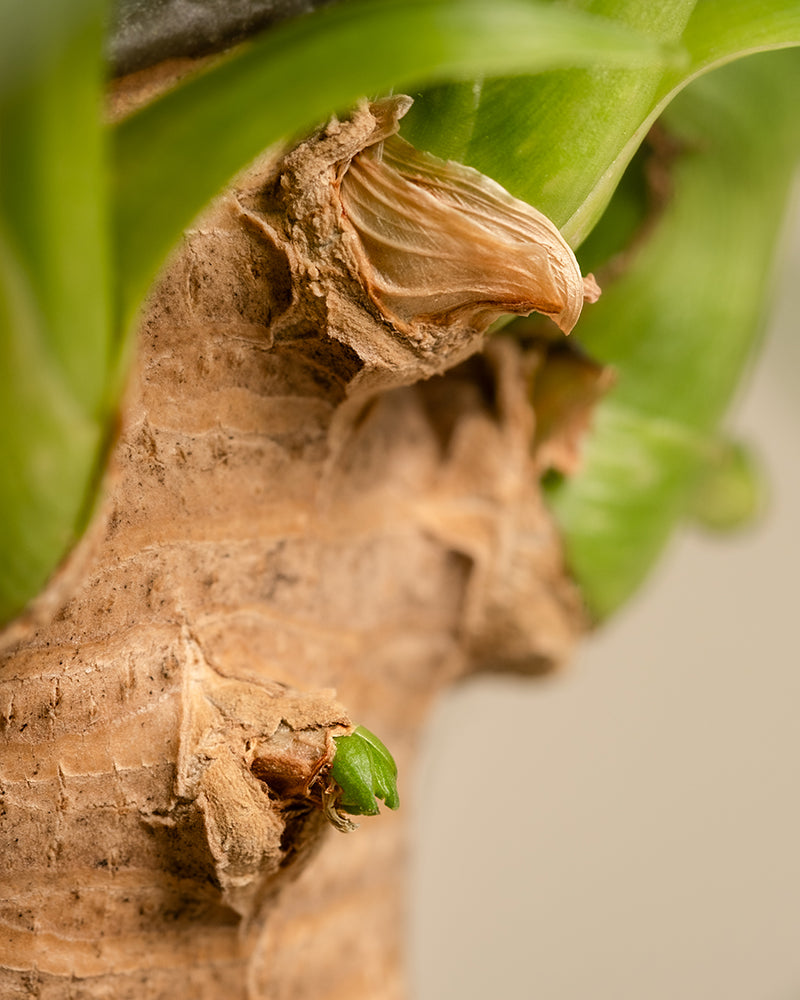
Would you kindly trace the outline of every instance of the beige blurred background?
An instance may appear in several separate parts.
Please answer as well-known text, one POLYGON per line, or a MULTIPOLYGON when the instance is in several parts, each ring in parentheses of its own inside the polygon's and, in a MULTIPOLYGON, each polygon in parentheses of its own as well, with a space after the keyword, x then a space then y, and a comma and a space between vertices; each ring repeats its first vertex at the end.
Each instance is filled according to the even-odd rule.
POLYGON ((442 704, 431 725, 418 782, 411 941, 414 1000, 798 1000, 800 996, 800 422, 800 195, 783 243, 765 351, 730 424, 756 446, 768 471, 772 496, 767 518, 747 534, 717 540, 685 529, 673 543, 644 593, 590 642, 565 672, 546 682, 486 680, 463 687, 442 704))

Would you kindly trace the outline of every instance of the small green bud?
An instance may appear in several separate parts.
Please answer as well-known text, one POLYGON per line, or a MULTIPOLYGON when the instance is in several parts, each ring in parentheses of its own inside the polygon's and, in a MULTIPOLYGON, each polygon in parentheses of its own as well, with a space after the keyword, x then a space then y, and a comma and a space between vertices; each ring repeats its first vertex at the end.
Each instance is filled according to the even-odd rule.
POLYGON ((400 806, 397 788, 397 767, 391 754, 384 744, 372 733, 361 725, 350 734, 335 738, 336 750, 330 775, 342 791, 336 805, 338 809, 352 815, 374 815, 380 813, 376 799, 382 799, 388 808, 395 810, 400 806))

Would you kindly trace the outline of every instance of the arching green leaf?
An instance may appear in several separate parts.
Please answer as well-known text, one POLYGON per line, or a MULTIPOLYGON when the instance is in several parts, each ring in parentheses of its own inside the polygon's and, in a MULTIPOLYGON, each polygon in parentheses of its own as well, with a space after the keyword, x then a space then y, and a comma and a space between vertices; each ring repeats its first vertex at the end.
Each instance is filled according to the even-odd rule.
POLYGON ((121 123, 115 130, 117 236, 126 316, 136 306, 170 246, 193 217, 232 176, 268 145, 317 123, 336 109, 346 109, 361 97, 433 79, 473 77, 477 74, 544 70, 557 66, 665 66, 665 54, 657 44, 618 24, 569 9, 527 0, 386 0, 382 3, 354 2, 334 6, 265 34, 207 71, 121 123))
POLYGON ((674 194, 659 223, 622 278, 608 287, 598 304, 586 312, 576 333, 593 356, 617 369, 617 384, 600 408, 585 450, 585 466, 578 475, 555 486, 551 497, 566 540, 568 556, 591 610, 599 619, 608 615, 636 590, 687 505, 704 465, 711 459, 719 423, 762 329, 771 259, 800 150, 800 124, 795 99, 800 87, 800 53, 789 52, 743 60, 694 83, 667 111, 664 123, 683 150, 673 168, 674 194))

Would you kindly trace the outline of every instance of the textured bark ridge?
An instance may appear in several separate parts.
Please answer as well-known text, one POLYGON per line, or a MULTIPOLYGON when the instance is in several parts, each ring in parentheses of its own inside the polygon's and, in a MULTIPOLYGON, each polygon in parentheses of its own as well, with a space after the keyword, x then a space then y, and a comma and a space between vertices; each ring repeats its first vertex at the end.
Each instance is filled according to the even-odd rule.
POLYGON ((332 124, 279 162, 267 162, 223 198, 186 240, 149 304, 100 520, 42 603, 4 635, 0 673, 0 788, 3 867, 0 879, 0 996, 11 998, 341 998, 401 998, 403 812, 366 820, 352 836, 333 831, 304 791, 331 759, 332 737, 359 721, 380 733, 406 775, 429 703, 443 687, 479 668, 540 672, 564 659, 582 625, 579 601, 562 568, 558 540, 539 498, 528 385, 542 357, 500 336, 481 353, 484 329, 445 322, 405 333, 389 324, 360 282, 357 259, 341 225, 339 182, 348 159, 375 138, 396 111, 384 105, 332 124))

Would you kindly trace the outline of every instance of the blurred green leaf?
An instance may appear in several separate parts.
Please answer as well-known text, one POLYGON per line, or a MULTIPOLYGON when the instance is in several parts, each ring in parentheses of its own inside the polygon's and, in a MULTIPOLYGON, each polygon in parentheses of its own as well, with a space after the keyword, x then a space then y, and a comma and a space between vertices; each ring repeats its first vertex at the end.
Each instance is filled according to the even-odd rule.
POLYGON ((88 416, 68 386, 54 356, 35 297, 25 273, 4 238, 0 237, 0 450, 0 544, 0 622, 12 617, 42 588, 57 561, 76 538, 101 438, 102 427, 88 416))
POLYGON ((103 72, 99 54, 102 37, 102 4, 96 4, 96 21, 65 38, 62 52, 48 64, 47 71, 0 106, 0 124, 3 140, 0 150, 0 209, 8 237, 25 268, 43 316, 45 337, 71 389, 89 413, 95 411, 104 394, 109 361, 109 270, 106 210, 107 193, 104 132, 101 124, 103 72))
POLYGON ((753 451, 741 442, 722 439, 716 442, 709 459, 691 496, 688 514, 695 523, 709 531, 720 533, 735 531, 749 526, 764 509, 766 488, 763 472, 753 451))
POLYGON ((59 59, 62 51, 64 38, 97 24, 98 0, 48 0, 46 7, 32 5, 30 0, 3 0, 0 29, 0 104, 18 88, 25 86, 47 71, 50 64, 59 59))
MULTIPOLYGON (((59 4, 54 4, 55 21, 65 29, 55 41, 47 26, 47 59, 37 76, 20 76, 0 98, 0 280, 2 299, 0 320, 0 463, 5 471, 0 482, 0 622, 15 614, 37 593, 84 526, 105 438, 108 434, 108 381, 112 347, 109 320, 109 269, 106 218, 106 175, 104 134, 101 122, 103 3, 94 2, 90 21, 84 4, 77 7, 79 15, 71 22, 59 4)), ((43 13, 28 5, 28 20, 40 23, 43 13)))
POLYGON ((178 234, 231 176, 270 144, 309 127, 367 94, 376 94, 420 80, 592 64, 663 67, 665 59, 661 48, 622 26, 572 10, 526 0, 386 0, 382 3, 360 2, 339 4, 265 34, 215 66, 121 123, 115 130, 117 236, 126 316, 135 308, 178 234))
POLYGON ((599 619, 608 615, 637 588, 686 505, 704 464, 710 460, 717 427, 760 331, 774 245, 782 222, 789 187, 800 153, 800 126, 796 98, 800 84, 800 58, 796 51, 746 59, 695 82, 665 113, 664 124, 684 150, 673 166, 674 195, 660 222, 623 277, 607 288, 599 303, 585 313, 576 333, 593 356, 617 368, 618 382, 600 409, 585 451, 585 464, 580 474, 555 486, 551 499, 564 534, 570 563, 581 583, 589 607, 599 619))

